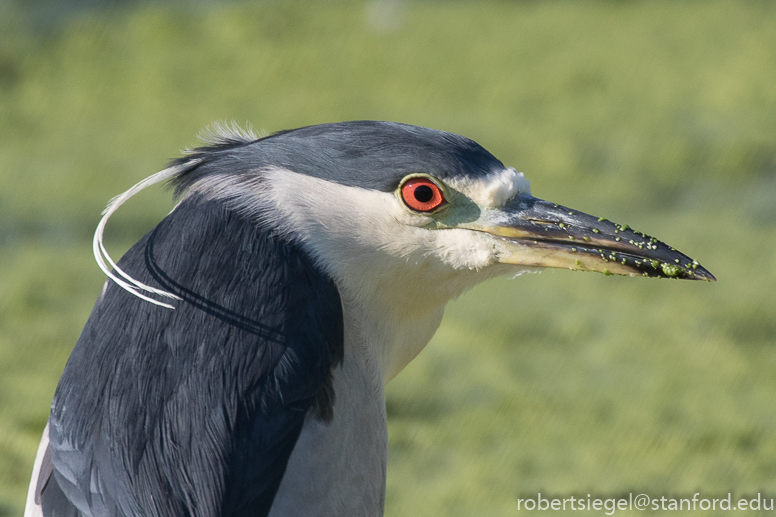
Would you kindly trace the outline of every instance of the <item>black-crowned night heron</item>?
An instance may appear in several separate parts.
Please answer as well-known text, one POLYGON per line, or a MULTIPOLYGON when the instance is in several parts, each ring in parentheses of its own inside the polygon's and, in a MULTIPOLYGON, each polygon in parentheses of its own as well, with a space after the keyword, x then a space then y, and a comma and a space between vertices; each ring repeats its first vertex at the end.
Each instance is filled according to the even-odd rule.
POLYGON ((232 127, 126 192, 110 204, 95 236, 95 252, 108 280, 61 377, 38 454, 28 499, 27 516, 379 516, 384 512, 387 440, 384 386, 422 350, 439 326, 446 302, 486 279, 545 266, 616 274, 710 280, 714 277, 696 262, 656 239, 602 219, 532 197, 524 174, 505 166, 477 143, 455 134, 395 123, 363 121, 312 126, 259 138, 232 127), (118 206, 141 189, 169 179, 181 200, 169 215, 113 265, 101 242, 106 220, 118 206))

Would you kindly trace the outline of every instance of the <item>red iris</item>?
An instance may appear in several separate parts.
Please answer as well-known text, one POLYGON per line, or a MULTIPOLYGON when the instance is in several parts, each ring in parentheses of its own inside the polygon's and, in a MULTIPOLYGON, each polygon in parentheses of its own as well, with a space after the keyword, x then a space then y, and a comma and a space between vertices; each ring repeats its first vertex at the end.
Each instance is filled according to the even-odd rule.
POLYGON ((401 188, 401 196, 406 205, 413 210, 420 212, 428 212, 435 209, 444 203, 444 197, 439 187, 433 182, 426 178, 419 177, 410 179, 403 184, 401 188))

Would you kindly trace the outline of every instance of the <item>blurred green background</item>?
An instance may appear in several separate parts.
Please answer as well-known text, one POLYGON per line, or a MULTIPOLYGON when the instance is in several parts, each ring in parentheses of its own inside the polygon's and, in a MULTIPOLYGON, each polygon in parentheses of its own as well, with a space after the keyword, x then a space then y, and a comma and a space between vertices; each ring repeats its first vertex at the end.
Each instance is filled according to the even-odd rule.
MULTIPOLYGON (((449 306, 444 323, 431 344, 388 388, 390 451, 387 506, 388 516, 515 516, 518 497, 553 494, 567 497, 645 492, 652 495, 776 493, 776 3, 765 1, 651 1, 319 2, 186 3, 5 1, 0 11, 0 516, 20 515, 36 447, 60 373, 105 278, 91 259, 90 238, 106 200, 162 167, 214 120, 234 120, 270 131, 352 118, 394 120, 456 132, 477 140, 505 162, 528 174, 535 195, 632 226, 670 243, 698 260, 720 279, 716 284, 614 277, 557 270, 482 285, 449 306)), ((159 188, 137 197, 113 218, 107 232, 107 245, 116 257, 160 220, 171 207, 170 194, 159 188)))

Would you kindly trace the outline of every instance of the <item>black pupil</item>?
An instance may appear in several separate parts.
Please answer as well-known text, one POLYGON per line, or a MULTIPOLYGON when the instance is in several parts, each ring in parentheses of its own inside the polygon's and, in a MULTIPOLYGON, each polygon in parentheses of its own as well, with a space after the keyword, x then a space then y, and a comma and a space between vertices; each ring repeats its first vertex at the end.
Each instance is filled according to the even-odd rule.
POLYGON ((431 187, 427 185, 421 185, 416 187, 414 191, 414 196, 416 200, 422 203, 426 203, 432 200, 434 193, 431 187))

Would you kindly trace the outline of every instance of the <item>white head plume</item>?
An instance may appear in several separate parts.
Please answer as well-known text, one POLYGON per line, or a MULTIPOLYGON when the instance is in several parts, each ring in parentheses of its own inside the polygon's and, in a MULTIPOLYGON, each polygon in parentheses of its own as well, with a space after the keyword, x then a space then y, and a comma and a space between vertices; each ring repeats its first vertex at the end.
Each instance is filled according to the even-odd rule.
POLYGON ((172 305, 159 301, 140 292, 144 291, 168 298, 177 299, 181 298, 171 293, 149 286, 133 278, 121 269, 112 259, 104 246, 103 237, 107 221, 119 207, 137 193, 150 186, 168 180, 184 170, 193 166, 202 160, 193 160, 182 164, 172 166, 142 180, 126 191, 111 200, 104 211, 95 232, 93 240, 93 253, 99 267, 108 277, 125 290, 142 299, 159 306, 174 309, 172 305))

